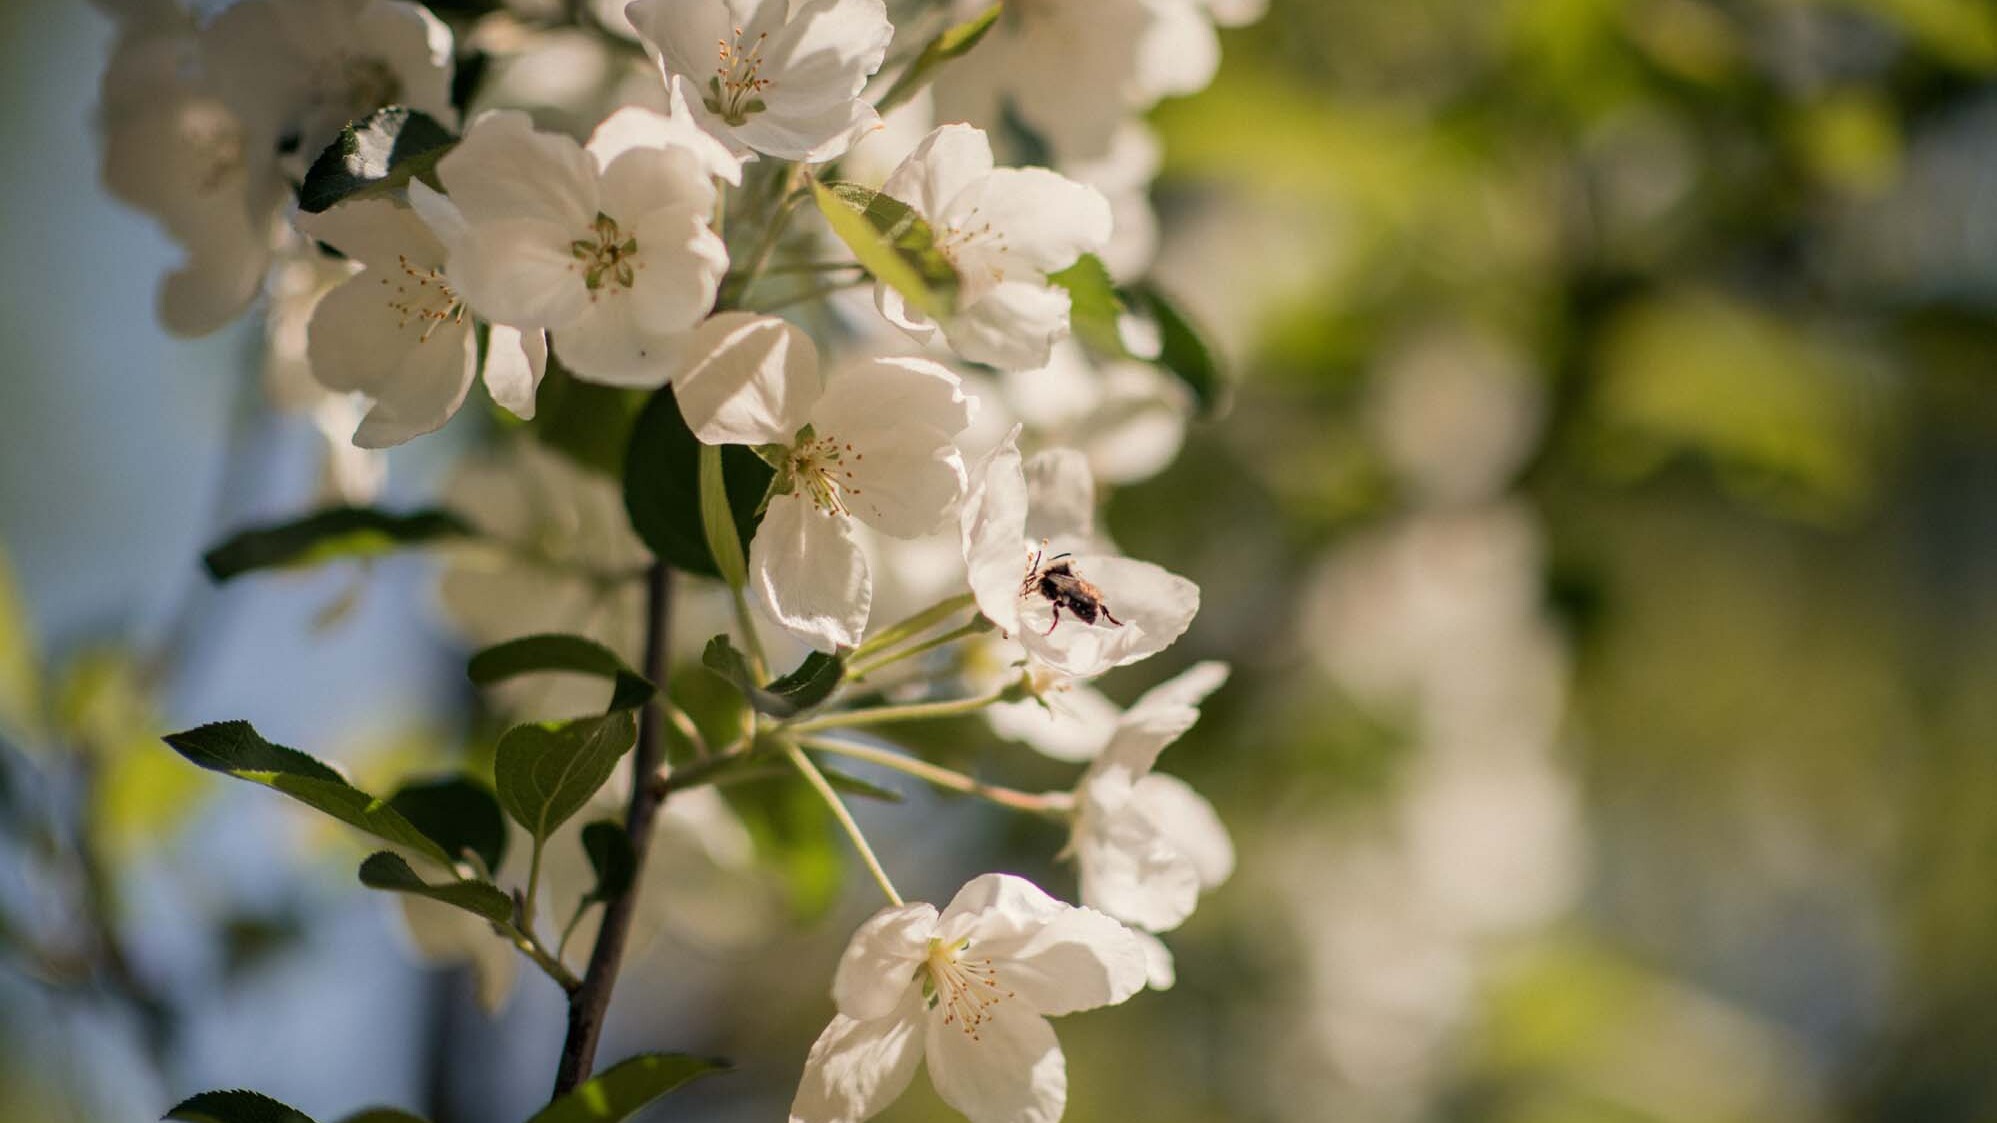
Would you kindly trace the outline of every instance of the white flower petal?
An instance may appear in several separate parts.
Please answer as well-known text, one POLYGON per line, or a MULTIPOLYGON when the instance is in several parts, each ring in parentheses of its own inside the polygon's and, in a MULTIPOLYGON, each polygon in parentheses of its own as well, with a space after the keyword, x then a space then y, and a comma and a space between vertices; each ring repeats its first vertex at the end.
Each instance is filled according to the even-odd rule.
POLYGON ((1023 742, 1048 757, 1067 762, 1084 762, 1097 758, 1116 731, 1119 714, 1116 706, 1099 691, 1085 684, 1043 692, 1042 699, 995 704, 984 711, 988 721, 999 737, 1023 742))
POLYGON ((461 244, 453 247, 446 264, 447 275, 465 302, 486 319, 526 328, 561 328, 572 322, 588 308, 590 295, 570 248, 576 231, 540 218, 509 218, 470 225, 461 244))
MULTIPOLYGON (((714 195, 713 177, 740 184, 741 163, 725 146, 694 124, 687 114, 665 114, 638 106, 625 106, 606 118, 593 132, 586 149, 603 171, 602 206, 609 213, 616 214, 660 207, 682 194, 694 205, 711 207, 714 195), (623 174, 616 171, 617 163, 636 150, 649 158, 623 174), (649 196, 634 188, 646 181, 639 178, 640 170, 661 193, 649 196)), ((676 98, 676 110, 684 107, 683 98, 676 98)))
POLYGON ((767 69, 777 77, 765 97, 770 115, 794 116, 812 112, 819 106, 857 101, 868 77, 879 70, 894 34, 883 0, 809 0, 797 7, 783 28, 774 34, 766 51, 767 69))
POLYGON ((1018 427, 986 459, 976 474, 977 485, 962 509, 960 521, 969 581, 980 611, 1003 632, 1012 636, 1021 630, 1020 589, 1029 557, 1024 551, 1028 504, 1026 485, 1017 444, 1018 427))
POLYGON ((810 416, 816 436, 846 448, 840 467, 847 507, 870 526, 894 537, 915 538, 934 532, 947 518, 964 494, 967 475, 953 439, 969 425, 973 406, 957 376, 930 361, 916 358, 881 358, 848 365, 832 380, 810 416))
POLYGON ((535 131, 530 117, 522 111, 504 110, 483 113, 473 121, 458 144, 437 163, 437 174, 448 195, 473 225, 509 218, 528 218, 551 222, 563 229, 581 232, 590 226, 599 210, 597 166, 587 152, 570 137, 535 131))
POLYGON ((1065 612, 1056 621, 1053 604, 1039 594, 1020 597, 1018 638, 1034 658, 1056 671, 1079 678, 1091 678, 1112 668, 1142 660, 1168 647, 1188 628, 1200 605, 1197 585, 1147 562, 1102 555, 1082 555, 1073 559, 1073 571, 1100 589, 1103 606, 1122 623, 1118 626, 1103 620, 1088 626, 1065 612))
POLYGON ((697 80, 711 76, 715 68, 715 44, 732 39, 733 28, 744 24, 723 0, 635 0, 625 7, 626 16, 667 74, 697 80))
POLYGON ((1123 924, 1100 911, 1063 905, 1056 914, 1020 941, 974 940, 970 953, 992 957, 999 982, 1010 990, 1014 998, 1046 1016, 1056 1016, 1123 1002, 1144 988, 1148 972, 1143 948, 1123 924))
POLYGON ((294 218, 295 225, 310 238, 325 243, 364 266, 392 274, 405 263, 420 269, 440 269, 444 263, 444 246, 414 210, 385 199, 366 199, 344 203, 317 214, 300 211, 294 218))
POLYGON ((318 304, 308 330, 307 354, 315 379, 334 391, 361 391, 375 400, 354 439, 363 448, 389 447, 441 427, 460 407, 475 373, 476 351, 468 322, 437 322, 405 315, 391 305, 393 286, 382 282, 407 280, 401 273, 392 278, 368 269, 329 292, 318 304))
POLYGON ((1131 775, 1121 769, 1112 769, 1086 780, 1082 790, 1083 810, 1074 846, 1080 880, 1081 898, 1089 907, 1150 931, 1167 931, 1183 923, 1195 909, 1201 885, 1199 872, 1191 859, 1177 849, 1135 801, 1131 775))
POLYGON ((1026 461, 1023 468, 1027 482, 1029 505, 1026 533, 1029 540, 1087 540, 1093 536, 1096 505, 1095 481, 1086 455, 1072 448, 1044 449, 1026 461))
POLYGON ((1109 242, 1113 227, 1111 207, 1100 191, 1043 168, 999 168, 951 200, 940 219, 947 224, 973 221, 992 226, 1002 234, 1007 265, 1027 267, 1044 273, 1058 271, 1074 264, 1083 254, 1100 252, 1109 242))
POLYGON ((811 407, 822 390, 816 348, 805 332, 781 318, 741 312, 716 314, 694 332, 685 350, 692 363, 671 378, 681 412, 693 434, 704 444, 789 444, 808 420, 811 407))
POLYGON ((937 909, 925 903, 884 908, 857 929, 840 960, 833 981, 833 998, 840 1014, 862 1020, 885 1017, 904 1001, 910 989, 920 990, 915 973, 927 955, 938 917, 937 909))
POLYGON ((962 887, 939 917, 936 935, 946 943, 970 937, 981 944, 987 941, 1017 941, 1058 915, 1067 905, 1053 898, 1031 882, 1014 874, 989 873, 975 878, 962 887))
POLYGON ((1235 852, 1228 832, 1212 805, 1178 777, 1154 773, 1138 780, 1132 791, 1132 800, 1173 848, 1188 859, 1196 871, 1202 889, 1211 889, 1226 881, 1234 869, 1235 852))
POLYGON ((1224 662, 1208 661, 1197 664, 1144 694, 1123 713, 1101 758, 1101 765, 1126 768, 1134 777, 1149 773, 1162 749, 1174 742, 1198 721, 1200 703, 1227 680, 1229 668, 1224 662))
POLYGON ((790 1123, 860 1123, 884 1110, 907 1088, 924 1055, 924 1021, 921 990, 911 987, 894 1013, 867 1022, 837 1014, 812 1046, 789 1116, 790 1123))
POLYGON ((468 225, 462 212, 452 200, 418 179, 412 179, 406 188, 410 207, 424 223, 435 238, 447 249, 461 243, 467 235, 468 225))
POLYGON ((553 345, 564 365, 580 379, 604 385, 646 389, 660 388, 683 362, 688 335, 646 332, 634 319, 634 301, 623 291, 612 294, 600 291, 597 299, 585 304, 582 314, 554 333, 553 345))
POLYGON ((548 353, 546 333, 538 330, 524 333, 515 328, 496 323, 491 325, 483 375, 488 391, 496 403, 523 420, 530 420, 535 416, 538 388, 545 375, 548 353))
POLYGON ((872 591, 865 555, 853 537, 851 520, 836 513, 821 511, 806 497, 795 494, 774 497, 750 547, 750 583, 765 612, 786 630, 816 650, 827 653, 859 645, 871 607, 872 591))
POLYGON ((633 286, 620 294, 603 290, 608 297, 621 296, 631 302, 634 321, 648 333, 676 333, 691 330, 713 309, 720 283, 730 264, 725 243, 707 224, 706 212, 674 206, 643 215, 627 229, 640 244, 633 286))
POLYGON ((1148 985, 1150 989, 1160 991, 1169 990, 1175 985, 1176 977, 1174 957, 1167 945, 1158 937, 1148 932, 1133 929, 1132 934, 1144 949, 1147 965, 1148 985))
POLYGON ((945 1006, 937 1005, 926 1017, 925 1050, 933 1084, 942 1099, 974 1123, 1057 1123, 1063 1114, 1067 1093, 1065 1060, 1050 1024, 1020 1003, 1002 1001, 990 1008, 974 1034, 955 1024, 944 1024, 945 1006))
POLYGON ((983 131, 966 124, 950 124, 934 130, 884 183, 882 191, 890 197, 908 205, 927 218, 937 219, 958 195, 993 172, 994 164, 989 139, 983 131))
POLYGON ((995 285, 959 311, 944 326, 944 333, 952 348, 967 360, 984 363, 1004 371, 1024 370, 1047 366, 1055 344, 1069 334, 1071 300, 1065 289, 1033 282, 1008 280, 995 285))

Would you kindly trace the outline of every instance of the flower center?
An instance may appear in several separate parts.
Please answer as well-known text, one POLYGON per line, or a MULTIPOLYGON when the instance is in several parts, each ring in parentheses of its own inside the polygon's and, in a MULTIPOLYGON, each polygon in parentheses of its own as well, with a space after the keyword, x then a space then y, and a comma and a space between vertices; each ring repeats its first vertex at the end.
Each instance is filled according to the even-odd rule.
POLYGON ((707 108, 732 126, 742 126, 752 114, 763 111, 766 107, 761 95, 774 84, 772 80, 760 77, 760 69, 763 64, 762 52, 768 40, 768 32, 761 33, 745 44, 743 28, 735 27, 731 39, 718 41, 719 64, 715 76, 710 79, 704 103, 707 108))
POLYGON ((463 323, 467 308, 437 269, 414 266, 406 256, 398 255, 403 280, 383 276, 379 283, 392 289, 386 305, 398 315, 397 329, 402 330, 417 322, 425 324, 419 342, 425 342, 444 323, 463 323))
POLYGON ((630 289, 635 285, 636 271, 645 266, 637 257, 639 247, 635 237, 624 237, 616 221, 599 212, 592 227, 593 237, 575 240, 571 245, 572 256, 580 263, 587 288, 594 293, 609 283, 614 294, 619 288, 630 289))
POLYGON ((961 275, 965 272, 964 263, 969 260, 982 267, 992 283, 1002 283, 1005 278, 1005 256, 1010 252, 1005 236, 988 221, 978 222, 979 208, 974 207, 969 213, 939 230, 936 235, 936 248, 961 275))
POLYGON ((851 516, 845 497, 863 494, 856 484, 853 465, 865 457, 849 443, 842 443, 835 437, 818 437, 808 425, 801 433, 790 454, 789 467, 796 489, 810 498, 816 508, 824 513, 851 516))
POLYGON ((940 1007, 945 1011, 944 1025, 956 1025, 974 1041, 981 1040, 981 1026, 992 1017, 992 1010, 1003 1000, 1014 996, 1014 992, 1000 985, 991 959, 965 959, 964 954, 971 942, 967 939, 949 945, 932 938, 928 955, 920 969, 924 978, 925 994, 932 1008, 940 1007))

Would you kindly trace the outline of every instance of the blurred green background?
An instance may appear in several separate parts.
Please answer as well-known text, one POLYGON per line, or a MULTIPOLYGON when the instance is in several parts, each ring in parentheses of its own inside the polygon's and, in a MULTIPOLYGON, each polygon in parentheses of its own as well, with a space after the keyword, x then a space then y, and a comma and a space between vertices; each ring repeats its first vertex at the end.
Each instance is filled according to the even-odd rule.
MULTIPOLYGON (((1997 1120, 1997 8, 1982 0, 1275 0, 1264 23, 1227 34, 1224 71, 1208 93, 1161 107, 1165 276, 1234 357, 1232 411, 1197 427, 1171 470, 1112 496, 1109 527, 1124 547, 1200 581, 1205 610, 1178 648, 1106 684, 1119 701, 1199 657, 1233 661, 1235 677, 1161 764, 1215 799, 1241 847, 1239 872, 1175 935, 1178 987, 1059 1025, 1071 1072, 1070 1120, 1576 1123, 1997 1120)), ((90 654, 159 633, 191 569, 249 335, 168 344, 150 321, 150 285, 171 250, 96 189, 88 107, 109 34, 101 16, 63 0, 19 0, 0 13, 8 96, 0 127, 12 207, 0 235, 12 370, 0 383, 0 530, 55 675, 94 706, 106 758, 138 795, 113 852, 143 989, 177 1009, 175 1031, 152 1052, 119 983, 0 972, 0 1120, 143 1119, 197 1088, 249 1084, 329 1116, 380 1100, 429 1111, 438 1122, 515 1119, 543 1088, 560 1035, 559 1001, 533 978, 496 1022, 477 1013, 463 972, 420 969, 339 859, 309 867, 251 840, 284 836, 288 811, 219 793, 192 822, 183 764, 147 744, 146 730, 242 714, 294 744, 378 744, 464 694, 452 649, 421 616, 429 573, 418 561, 382 566, 348 626, 322 638, 309 619, 352 582, 340 576, 217 598, 230 623, 165 684, 119 692, 120 657, 90 654)), ((628 975, 606 1056, 658 1046, 737 1056, 743 1070, 688 1097, 678 1118, 775 1119, 823 1017, 830 963, 867 900, 855 892, 794 934, 719 955, 662 945, 628 975)), ((871 814, 930 900, 983 868, 1017 869, 1067 892, 1046 828, 924 799, 871 814)), ((934 731, 932 747, 1023 783, 1065 783, 970 724, 934 731)), ((244 507, 279 514, 310 493, 280 424, 244 507)), ((0 901, 32 909, 31 838, 11 841, 0 901)), ((887 1120, 948 1119, 922 1080, 887 1120)), ((422 494, 440 452, 397 459, 397 487, 422 494)), ((431 739, 457 744, 448 706, 431 739)))

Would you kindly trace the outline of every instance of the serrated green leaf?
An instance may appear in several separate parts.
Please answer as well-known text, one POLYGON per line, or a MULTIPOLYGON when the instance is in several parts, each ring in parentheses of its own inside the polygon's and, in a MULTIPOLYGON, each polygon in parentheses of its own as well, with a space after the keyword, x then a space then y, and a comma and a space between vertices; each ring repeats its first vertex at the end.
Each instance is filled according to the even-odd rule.
POLYGON ((275 568, 299 568, 333 560, 377 556, 408 547, 474 534, 472 529, 455 515, 435 509, 399 515, 370 508, 344 507, 319 511, 302 519, 258 527, 235 534, 203 555, 204 564, 214 581, 223 582, 252 571, 275 568))
POLYGON ((653 1053, 635 1056, 620 1062, 587 1081, 535 1114, 527 1123, 616 1123, 629 1118, 654 1100, 695 1079, 729 1069, 727 1061, 676 1054, 653 1053))
POLYGON ((468 674, 472 682, 484 687, 524 674, 550 672, 568 672, 610 679, 615 684, 610 706, 612 710, 636 709, 656 695, 657 687, 632 668, 610 648, 583 636, 550 633, 530 636, 494 645, 475 654, 468 663, 468 674))
POLYGON ((835 691, 845 675, 845 656, 813 652, 793 671, 764 686, 757 683, 745 657, 725 634, 710 639, 703 653, 703 665, 738 688, 758 712, 781 718, 787 718, 822 703, 835 691))
MULTIPOLYGON (((639 418, 632 434, 624 474, 624 501, 634 529, 655 555, 676 569, 709 577, 721 576, 709 547, 702 518, 699 476, 700 445, 683 420, 670 386, 657 391, 639 418)), ((730 446, 721 450, 726 489, 741 547, 745 551, 761 519, 758 510, 775 472, 746 447, 730 446)))
POLYGON ((813 181, 816 204, 832 229, 870 275, 898 291, 911 307, 934 320, 946 319, 954 309, 959 279, 950 261, 938 248, 933 228, 907 204, 859 185, 843 183, 829 184, 813 181))
POLYGON ((412 178, 433 179, 436 164, 457 142, 458 138, 432 117, 407 107, 389 106, 345 126, 337 139, 316 158, 299 189, 300 209, 314 214, 349 200, 378 197, 407 186, 412 178))
POLYGON ((359 867, 359 881, 369 888, 424 897, 450 905, 498 923, 510 923, 514 912, 512 900, 497 886, 484 880, 463 880, 439 884, 425 883, 398 854, 387 851, 371 854, 359 867))
POLYGON ((1125 290, 1124 295, 1131 306, 1151 319, 1159 330, 1161 348, 1156 364, 1178 377, 1191 390, 1200 415, 1210 417, 1221 405, 1227 384, 1214 353, 1200 332, 1169 297, 1151 283, 1147 282, 1125 290))
POLYGON ((936 69, 943 63, 961 56, 976 46, 1003 13, 1004 4, 1000 2, 992 4, 973 18, 948 28, 929 42, 915 60, 897 79, 877 105, 878 111, 884 115, 910 99, 934 78, 936 69))
POLYGON ((168 1111, 163 1118, 187 1123, 313 1123, 310 1117, 272 1098, 245 1090, 223 1090, 200 1093, 183 1101, 168 1111))
POLYGON ((1102 260, 1093 254, 1085 254, 1069 269, 1047 275, 1049 282, 1066 290, 1071 298, 1070 322, 1074 335, 1089 348, 1101 355, 1117 358, 1130 357, 1122 342, 1118 321, 1125 309, 1111 276, 1102 260))
POLYGON ((499 871, 507 850, 508 834, 504 816, 492 791, 484 784, 466 775, 408 782, 389 799, 389 804, 454 858, 468 851, 476 855, 487 872, 499 871))
POLYGON ((581 809, 609 778, 619 759, 636 744, 637 721, 629 711, 616 711, 609 714, 564 722, 521 725, 504 734, 496 749, 494 768, 498 800, 507 813, 541 842, 581 809))
POLYGON ((629 889, 636 872, 636 856, 628 835, 622 825, 607 819, 590 822, 581 831, 581 841, 596 877, 596 883, 584 900, 606 903, 619 897, 629 889))
POLYGON ((411 849, 447 867, 452 864, 449 854, 435 841, 426 836, 387 802, 353 787, 333 769, 309 755, 266 741, 248 722, 236 721, 209 724, 164 738, 165 742, 197 766, 269 787, 377 837, 411 849))

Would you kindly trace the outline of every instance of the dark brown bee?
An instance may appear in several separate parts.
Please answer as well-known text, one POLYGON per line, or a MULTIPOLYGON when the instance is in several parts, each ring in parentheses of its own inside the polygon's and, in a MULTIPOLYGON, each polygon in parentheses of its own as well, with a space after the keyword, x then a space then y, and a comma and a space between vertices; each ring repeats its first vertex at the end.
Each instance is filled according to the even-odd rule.
POLYGON ((1100 617, 1112 626, 1121 627, 1124 623, 1115 617, 1103 600, 1102 591, 1076 572, 1070 554, 1058 555, 1042 567, 1043 549, 1035 553, 1022 587, 1022 595, 1038 594, 1051 604, 1053 621, 1045 634, 1051 634, 1061 619, 1061 611, 1064 607, 1085 625, 1095 625, 1100 617))

